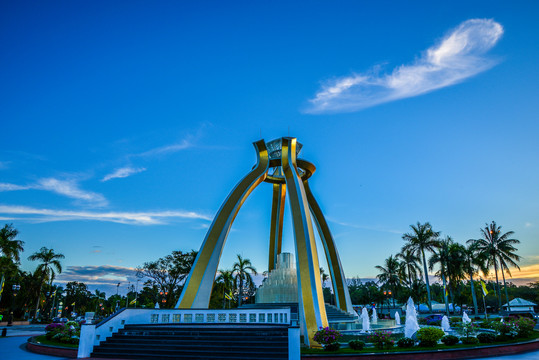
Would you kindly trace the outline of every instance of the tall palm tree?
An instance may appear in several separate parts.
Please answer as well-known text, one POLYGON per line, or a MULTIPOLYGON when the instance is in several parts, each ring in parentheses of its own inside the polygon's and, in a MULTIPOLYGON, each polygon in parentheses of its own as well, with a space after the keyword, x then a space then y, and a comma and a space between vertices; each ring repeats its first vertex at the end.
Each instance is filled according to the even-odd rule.
POLYGON ((490 224, 486 224, 485 228, 481 229, 482 238, 468 240, 468 243, 475 244, 479 253, 481 253, 488 258, 487 263, 488 267, 493 266, 495 271, 498 302, 500 311, 502 307, 501 294, 499 283, 498 270, 498 264, 502 271, 502 275, 504 279, 504 284, 507 303, 509 301, 505 281, 504 270, 508 270, 508 265, 510 265, 518 268, 518 264, 515 262, 520 260, 520 256, 516 255, 517 248, 513 246, 520 243, 520 240, 508 238, 514 234, 512 230, 501 235, 501 226, 498 226, 493 220, 490 224))
POLYGON ((434 265, 439 264, 440 270, 435 274, 442 279, 443 289, 443 295, 446 311, 446 313, 449 317, 449 308, 447 296, 447 284, 446 280, 448 275, 448 267, 451 260, 451 245, 453 244, 453 240, 447 235, 446 239, 439 241, 439 245, 432 255, 429 260, 429 268, 432 272, 434 265))
POLYGON ((473 277, 481 270, 483 273, 488 272, 486 268, 486 259, 484 255, 479 252, 475 244, 472 242, 464 249, 463 268, 469 277, 470 284, 471 288, 472 298, 474 306, 474 312, 477 317, 479 312, 476 293, 474 285, 474 281, 473 277))
POLYGON ((234 280, 233 271, 231 270, 218 270, 219 274, 216 279, 216 283, 221 283, 223 286, 223 310, 225 307, 226 298, 225 294, 229 293, 232 289, 234 285, 234 280))
POLYGON ((454 295, 455 291, 461 288, 462 281, 466 279, 467 274, 465 270, 464 264, 465 252, 466 248, 461 244, 456 242, 452 242, 449 249, 449 260, 447 265, 448 285, 449 292, 451 299, 451 303, 455 304, 454 295))
POLYGON ((376 267, 381 273, 377 275, 377 279, 386 286, 393 290, 393 305, 395 305, 394 301, 396 294, 397 288, 400 282, 400 269, 401 267, 399 261, 391 254, 384 262, 385 267, 378 265, 376 267))
MULTIPOLYGON (((4 285, 5 277, 16 272, 17 266, 20 260, 20 252, 24 251, 24 242, 16 239, 19 230, 13 228, 13 224, 6 224, 0 231, 0 267, 1 271, 0 280, 0 286, 4 285)), ((0 300, 2 295, 0 291, 0 300)))
POLYGON ((55 253, 53 249, 49 249, 45 247, 42 247, 39 252, 37 252, 28 257, 28 260, 33 261, 40 261, 42 262, 37 268, 42 274, 38 296, 35 311, 34 317, 37 317, 37 314, 39 306, 41 293, 43 284, 48 277, 51 286, 55 275, 54 268, 60 274, 62 270, 61 262, 58 260, 66 258, 63 254, 55 253))
POLYGON ((402 249, 401 252, 396 255, 396 258, 400 259, 404 267, 406 273, 407 281, 409 288, 412 289, 412 285, 414 281, 418 278, 418 275, 421 276, 421 269, 419 265, 421 260, 414 252, 409 249, 402 249))
POLYGON ((241 306, 242 302, 244 285, 250 287, 254 285, 254 282, 251 273, 257 275, 256 270, 249 259, 243 259, 241 255, 238 254, 237 257, 238 261, 233 264, 233 268, 234 280, 238 287, 239 294, 238 295, 238 306, 241 306))
POLYGON ((430 286, 428 278, 427 263, 425 253, 427 251, 433 252, 438 246, 438 238, 441 232, 436 232, 432 230, 432 226, 428 223, 422 224, 418 222, 416 225, 410 225, 412 232, 404 234, 401 238, 408 242, 404 245, 403 250, 409 250, 416 254, 422 258, 426 286, 427 290, 428 306, 430 311, 432 312, 430 286))

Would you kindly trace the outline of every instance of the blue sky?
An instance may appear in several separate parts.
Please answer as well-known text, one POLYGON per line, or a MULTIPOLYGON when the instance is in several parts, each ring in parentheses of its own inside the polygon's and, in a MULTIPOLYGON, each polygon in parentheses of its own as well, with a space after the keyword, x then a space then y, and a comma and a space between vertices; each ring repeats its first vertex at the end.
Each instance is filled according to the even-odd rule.
MULTIPOLYGON (((399 251, 411 223, 430 221, 434 228, 460 242, 479 236, 479 229, 492 219, 521 241, 522 271, 512 275, 529 281, 539 278, 539 180, 538 67, 539 5, 534 1, 509 4, 498 1, 437 3, 417 2, 195 2, 97 1, 18 2, 5 0, 0 6, 0 118, 3 137, 0 146, 0 221, 14 224, 25 244, 24 258, 46 245, 66 255, 61 281, 81 280, 104 289, 133 279, 132 268, 176 250, 198 249, 212 218, 229 192, 256 161, 251 142, 295 135, 304 146, 301 156, 318 166, 310 183, 337 240, 346 276, 375 277, 375 265, 399 251)), ((231 232, 221 260, 221 268, 230 268, 237 252, 251 259, 259 271, 265 271, 269 226, 271 186, 263 183, 242 207, 231 232)), ((285 249, 293 250, 290 216, 286 214, 285 249)), ((23 260, 23 269, 33 270, 36 264, 23 260)))

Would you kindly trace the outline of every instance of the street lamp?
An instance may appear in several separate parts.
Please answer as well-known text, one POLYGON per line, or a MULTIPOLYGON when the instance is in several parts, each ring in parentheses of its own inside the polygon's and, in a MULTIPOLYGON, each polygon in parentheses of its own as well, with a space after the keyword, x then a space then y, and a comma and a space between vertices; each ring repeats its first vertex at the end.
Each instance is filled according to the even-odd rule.
POLYGON ((8 318, 8 324, 6 325, 10 326, 12 325, 14 314, 14 309, 15 299, 17 295, 21 288, 21 286, 17 284, 13 284, 15 285, 12 285, 12 290, 13 294, 11 308, 10 314, 8 318))

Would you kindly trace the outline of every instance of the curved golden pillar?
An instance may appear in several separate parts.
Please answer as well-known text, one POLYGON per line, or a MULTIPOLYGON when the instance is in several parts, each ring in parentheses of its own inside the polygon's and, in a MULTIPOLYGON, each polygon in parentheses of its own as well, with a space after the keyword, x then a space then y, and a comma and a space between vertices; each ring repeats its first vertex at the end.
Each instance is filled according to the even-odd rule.
POLYGON ((303 180, 304 187, 309 205, 317 226, 320 236, 321 241, 324 247, 326 257, 337 305, 342 310, 349 313, 354 313, 354 311, 350 297, 346 280, 335 243, 329 228, 321 210, 311 191, 307 180, 303 180))
POLYGON ((257 164, 252 171, 239 182, 219 210, 207 233, 206 237, 196 258, 181 295, 176 307, 181 308, 208 308, 213 284, 222 251, 227 237, 233 222, 240 208, 250 193, 264 180, 267 175, 269 160, 268 154, 264 140, 259 140, 253 144, 257 152, 257 164))
POLYGON ((262 140, 255 142, 254 146, 257 152, 257 164, 236 186, 222 205, 209 229, 183 289, 176 307, 183 308, 208 308, 213 283, 222 251, 232 224, 241 206, 252 191, 263 181, 273 184, 273 195, 270 236, 268 270, 275 269, 277 255, 281 253, 284 208, 287 192, 289 198, 294 232, 298 286, 299 312, 305 343, 313 347, 320 346, 312 339, 318 328, 328 326, 327 318, 323 297, 318 256, 311 217, 311 213, 315 220, 324 248, 338 305, 343 310, 354 314, 345 278, 334 241, 322 212, 309 187, 308 180, 316 170, 315 166, 306 160, 296 158, 301 146, 295 138, 283 138, 266 143, 262 140), (275 168, 269 176, 269 168, 275 168))
POLYGON ((271 216, 270 239, 269 257, 268 266, 268 273, 275 268, 277 260, 277 255, 281 253, 282 238, 283 224, 284 208, 286 196, 286 184, 273 184, 273 188, 272 211, 271 216))
POLYGON ((324 304, 316 244, 307 200, 296 162, 296 138, 283 138, 282 147, 282 166, 287 186, 292 216, 296 249, 296 256, 298 279, 299 301, 303 306, 303 319, 306 331, 305 338, 310 346, 318 346, 313 339, 314 334, 319 328, 328 326, 327 317, 324 304))

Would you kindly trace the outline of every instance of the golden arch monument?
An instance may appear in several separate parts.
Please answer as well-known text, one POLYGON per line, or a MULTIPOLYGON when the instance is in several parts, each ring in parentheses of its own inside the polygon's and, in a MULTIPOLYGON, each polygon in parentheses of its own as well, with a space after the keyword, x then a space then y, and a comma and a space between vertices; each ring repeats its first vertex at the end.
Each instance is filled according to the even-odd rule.
POLYGON ((327 260, 335 296, 337 307, 346 312, 354 314, 344 274, 335 243, 323 214, 310 189, 308 181, 316 169, 312 163, 297 158, 302 146, 295 138, 285 137, 266 143, 263 139, 253 144, 257 153, 257 163, 253 168, 235 187, 222 205, 210 226, 177 304, 176 308, 208 308, 213 284, 222 251, 233 222, 240 208, 252 191, 262 182, 272 183, 273 189, 268 271, 275 268, 277 256, 281 251, 284 207, 287 192, 291 209, 296 255, 300 320, 306 332, 304 339, 307 345, 317 345, 312 338, 317 328, 328 326, 322 291, 319 262, 312 222, 316 224, 327 260))

